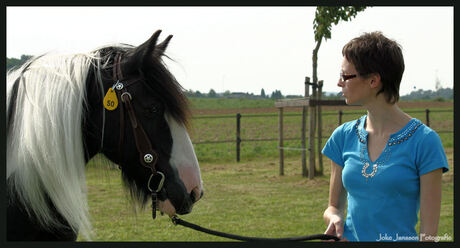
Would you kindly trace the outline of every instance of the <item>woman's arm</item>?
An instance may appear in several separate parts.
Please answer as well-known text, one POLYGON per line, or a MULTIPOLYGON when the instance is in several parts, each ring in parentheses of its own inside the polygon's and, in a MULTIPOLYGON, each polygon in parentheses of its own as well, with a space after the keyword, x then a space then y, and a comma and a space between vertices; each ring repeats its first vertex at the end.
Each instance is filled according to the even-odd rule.
POLYGON ((326 234, 335 235, 341 239, 344 231, 344 221, 345 223, 344 214, 346 202, 346 197, 347 193, 343 186, 342 179, 342 167, 331 161, 331 175, 330 179, 329 200, 328 207, 325 211, 323 217, 327 227, 326 234))
POLYGON ((435 241, 432 239, 425 239, 429 236, 433 237, 437 235, 440 214, 442 185, 442 168, 440 168, 425 174, 420 177, 420 241, 435 241))

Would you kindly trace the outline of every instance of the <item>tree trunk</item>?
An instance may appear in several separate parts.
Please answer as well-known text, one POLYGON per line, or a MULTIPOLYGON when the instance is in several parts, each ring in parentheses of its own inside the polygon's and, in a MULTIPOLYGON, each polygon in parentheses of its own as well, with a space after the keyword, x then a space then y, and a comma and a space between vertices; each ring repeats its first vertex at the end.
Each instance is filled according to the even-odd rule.
MULTIPOLYGON (((312 130, 311 129, 310 133, 314 134, 309 137, 313 140, 310 142, 311 156, 312 156, 310 160, 312 165, 309 167, 314 171, 310 171, 310 174, 313 174, 316 169, 316 163, 314 154, 316 153, 314 143, 316 130, 317 111, 318 106, 314 106, 316 107, 311 108, 311 112, 312 112, 310 116, 312 117, 310 127, 312 130)), ((311 99, 318 99, 317 92, 318 81, 317 72, 317 68, 318 52, 322 41, 322 37, 319 37, 321 38, 317 41, 316 46, 313 51, 312 61, 313 69, 312 75, 313 81, 312 90, 313 88, 312 95, 311 99)))
POLYGON ((312 61, 313 69, 312 82, 313 84, 317 84, 318 80, 317 75, 317 67, 318 53, 322 40, 322 36, 317 43, 316 46, 313 51, 312 61))

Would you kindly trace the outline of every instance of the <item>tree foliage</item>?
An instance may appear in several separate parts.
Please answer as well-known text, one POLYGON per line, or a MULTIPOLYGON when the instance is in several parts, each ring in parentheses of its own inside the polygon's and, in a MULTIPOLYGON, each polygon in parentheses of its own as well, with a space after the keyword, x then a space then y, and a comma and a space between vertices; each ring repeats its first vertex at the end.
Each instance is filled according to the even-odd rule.
POLYGON ((9 70, 13 68, 18 68, 22 65, 28 60, 33 57, 30 55, 21 55, 21 57, 20 59, 14 58, 7 58, 7 62, 6 69, 9 70))
POLYGON ((348 6, 337 6, 333 7, 325 6, 317 6, 315 13, 315 18, 313 22, 313 26, 315 37, 315 41, 318 42, 323 38, 326 40, 331 38, 331 30, 332 24, 337 25, 341 20, 345 21, 349 21, 356 16, 358 12, 363 11, 366 7, 360 6, 362 7, 348 6))
POLYGON ((208 94, 208 97, 214 98, 217 97, 217 92, 216 94, 215 90, 211 89, 210 90, 208 94))
POLYGON ((451 88, 440 88, 435 91, 429 90, 424 90, 420 89, 416 91, 412 91, 410 94, 406 95, 400 97, 401 100, 411 101, 412 100, 433 100, 438 101, 453 100, 453 89, 451 88))
POLYGON ((367 7, 341 6, 330 7, 328 6, 317 6, 315 13, 315 17, 313 23, 314 34, 316 45, 313 51, 312 61, 313 63, 313 73, 312 77, 314 86, 318 83, 317 72, 317 68, 318 52, 323 38, 326 40, 331 38, 331 32, 332 24, 337 25, 340 20, 348 21, 357 15, 358 12, 362 11, 367 7))
POLYGON ((272 92, 271 97, 273 99, 282 99, 283 97, 283 96, 280 90, 274 90, 276 91, 272 92))

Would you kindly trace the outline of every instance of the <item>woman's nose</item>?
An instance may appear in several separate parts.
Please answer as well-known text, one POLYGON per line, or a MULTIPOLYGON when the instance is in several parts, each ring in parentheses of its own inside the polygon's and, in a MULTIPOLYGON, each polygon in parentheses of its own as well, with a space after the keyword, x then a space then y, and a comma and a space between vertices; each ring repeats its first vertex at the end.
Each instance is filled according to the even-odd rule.
POLYGON ((344 82, 340 79, 339 78, 337 85, 339 87, 343 87, 344 86, 344 82))

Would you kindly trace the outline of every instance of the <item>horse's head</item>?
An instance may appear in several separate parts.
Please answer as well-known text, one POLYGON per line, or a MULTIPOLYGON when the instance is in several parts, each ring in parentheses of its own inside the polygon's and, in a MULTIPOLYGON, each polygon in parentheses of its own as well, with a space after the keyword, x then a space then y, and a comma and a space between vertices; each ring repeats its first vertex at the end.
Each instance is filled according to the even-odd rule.
POLYGON ((152 191, 156 191, 164 177, 164 184, 158 192, 160 210, 168 215, 189 213, 194 203, 202 197, 203 190, 199 166, 190 138, 186 130, 189 113, 187 100, 181 87, 162 61, 163 54, 172 36, 167 37, 161 44, 156 44, 161 31, 156 31, 149 40, 137 47, 124 46, 120 47, 108 47, 101 49, 100 55, 95 64, 95 73, 88 78, 88 85, 89 119, 91 124, 87 124, 86 147, 103 153, 112 161, 119 164, 125 184, 130 190, 132 196, 143 204, 147 203, 152 191), (106 96, 102 102, 101 87, 91 81, 97 80, 102 81, 103 91, 106 96), (94 139, 99 136, 99 142, 94 139))

